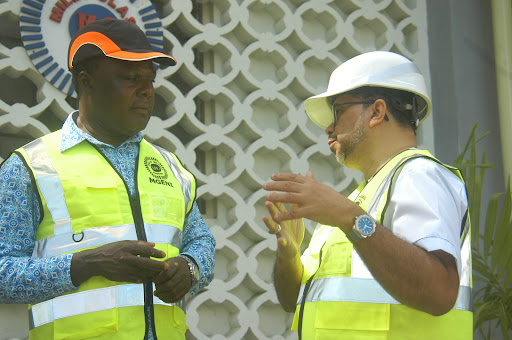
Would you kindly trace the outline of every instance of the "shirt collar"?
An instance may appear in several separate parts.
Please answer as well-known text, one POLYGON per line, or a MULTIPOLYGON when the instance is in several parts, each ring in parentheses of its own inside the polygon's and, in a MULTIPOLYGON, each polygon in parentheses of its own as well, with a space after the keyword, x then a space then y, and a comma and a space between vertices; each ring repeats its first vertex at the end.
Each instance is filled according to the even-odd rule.
MULTIPOLYGON (((96 139, 90 135, 86 132, 82 130, 77 126, 76 121, 78 117, 78 110, 69 114, 63 125, 62 130, 62 134, 60 150, 62 152, 86 140, 93 144, 98 145, 114 148, 112 145, 102 142, 96 139)), ((138 132, 138 133, 126 139, 119 147, 121 147, 128 143, 139 143, 143 138, 142 132, 138 132)))

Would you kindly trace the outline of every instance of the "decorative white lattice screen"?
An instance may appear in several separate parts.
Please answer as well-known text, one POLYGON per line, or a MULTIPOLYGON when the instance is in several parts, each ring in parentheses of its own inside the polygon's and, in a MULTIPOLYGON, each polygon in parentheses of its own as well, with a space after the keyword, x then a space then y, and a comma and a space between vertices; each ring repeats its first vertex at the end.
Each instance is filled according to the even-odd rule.
MULTIPOLYGON (((315 176, 346 195, 361 178, 358 174, 340 168, 330 153, 323 132, 308 120, 303 108, 304 99, 325 90, 331 71, 342 62, 360 53, 373 50, 388 50, 398 52, 413 59, 429 80, 425 0, 280 0, 221 0, 201 1, 179 0, 154 0, 164 28, 164 49, 178 59, 178 66, 159 71, 156 83, 156 103, 153 117, 144 133, 148 139, 176 153, 185 165, 197 177, 200 209, 217 240, 215 279, 207 289, 188 301, 189 339, 294 339, 297 335, 289 330, 293 315, 284 313, 277 302, 271 279, 276 247, 275 238, 268 234, 260 217, 265 213, 263 184, 273 172, 295 172, 304 174, 311 169, 315 176)), ((19 31, 22 0, 0 1, 0 162, 15 147, 59 128, 74 103, 45 79, 33 66, 23 46, 19 31)), ((431 122, 427 121, 419 135, 421 145, 429 147, 432 134, 431 122)), ((308 240, 314 225, 310 223, 306 236, 308 240)))

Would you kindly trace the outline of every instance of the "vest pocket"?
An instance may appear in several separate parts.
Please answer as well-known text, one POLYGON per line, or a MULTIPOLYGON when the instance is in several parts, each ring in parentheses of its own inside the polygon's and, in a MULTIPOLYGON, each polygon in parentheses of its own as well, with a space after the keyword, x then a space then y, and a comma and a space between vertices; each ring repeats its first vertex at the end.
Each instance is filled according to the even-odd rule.
POLYGON ((116 184, 115 180, 112 176, 108 175, 92 175, 88 174, 86 175, 82 175, 80 176, 83 184, 87 187, 89 188, 104 189, 112 188, 116 188, 116 184))
POLYGON ((60 319, 54 320, 54 340, 61 340, 76 339, 76 340, 92 338, 117 332, 118 330, 118 313, 116 308, 89 313, 82 315, 77 315, 60 319))
POLYGON ((71 216, 74 216, 74 222, 83 228, 96 227, 99 220, 102 225, 115 225, 122 224, 127 220, 122 218, 122 211, 126 212, 125 207, 128 203, 119 199, 127 196, 124 187, 118 188, 115 177, 107 174, 81 174, 80 180, 68 183, 67 195, 66 199, 69 207, 71 216))
POLYGON ((353 247, 352 243, 347 240, 331 244, 327 247, 323 248, 324 253, 321 260, 321 265, 316 275, 317 278, 332 276, 349 276, 351 271, 351 255, 353 247))
POLYGON ((168 339, 185 340, 185 333, 188 328, 186 324, 186 316, 183 310, 177 306, 159 305, 154 305, 155 315, 155 327, 157 331, 157 335, 159 339, 168 339))
POLYGON ((317 309, 315 319, 316 339, 387 339, 390 322, 390 304, 374 304, 351 302, 325 301, 317 303, 317 309))
POLYGON ((175 225, 182 225, 184 220, 184 201, 181 199, 169 196, 164 196, 160 194, 145 193, 140 195, 149 203, 150 212, 149 212, 151 217, 155 222, 160 221, 170 222, 175 225))

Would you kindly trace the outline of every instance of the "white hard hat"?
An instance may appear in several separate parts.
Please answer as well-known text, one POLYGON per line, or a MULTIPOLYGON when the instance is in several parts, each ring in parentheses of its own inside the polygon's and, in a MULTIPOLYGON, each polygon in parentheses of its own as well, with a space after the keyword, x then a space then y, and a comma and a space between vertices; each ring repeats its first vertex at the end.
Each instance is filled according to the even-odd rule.
POLYGON ((417 66, 405 57, 396 53, 385 51, 375 51, 359 55, 348 60, 339 66, 332 72, 326 92, 306 99, 305 104, 306 113, 315 124, 324 129, 334 122, 332 107, 329 97, 348 92, 355 89, 367 86, 389 88, 407 91, 416 94, 417 102, 417 112, 419 121, 423 121, 431 112, 431 100, 428 94, 424 78, 417 66))

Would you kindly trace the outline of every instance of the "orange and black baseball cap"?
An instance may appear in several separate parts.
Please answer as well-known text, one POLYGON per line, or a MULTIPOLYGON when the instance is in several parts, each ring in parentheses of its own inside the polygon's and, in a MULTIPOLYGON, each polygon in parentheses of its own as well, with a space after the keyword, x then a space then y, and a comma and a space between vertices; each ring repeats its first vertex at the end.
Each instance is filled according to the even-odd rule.
POLYGON ((163 67, 176 65, 176 59, 169 55, 162 53, 153 50, 148 39, 145 34, 136 24, 120 19, 103 19, 88 24, 84 26, 75 33, 70 42, 68 52, 68 66, 70 70, 80 62, 95 56, 103 55, 112 58, 130 61, 137 61, 152 60, 158 63, 163 67))

